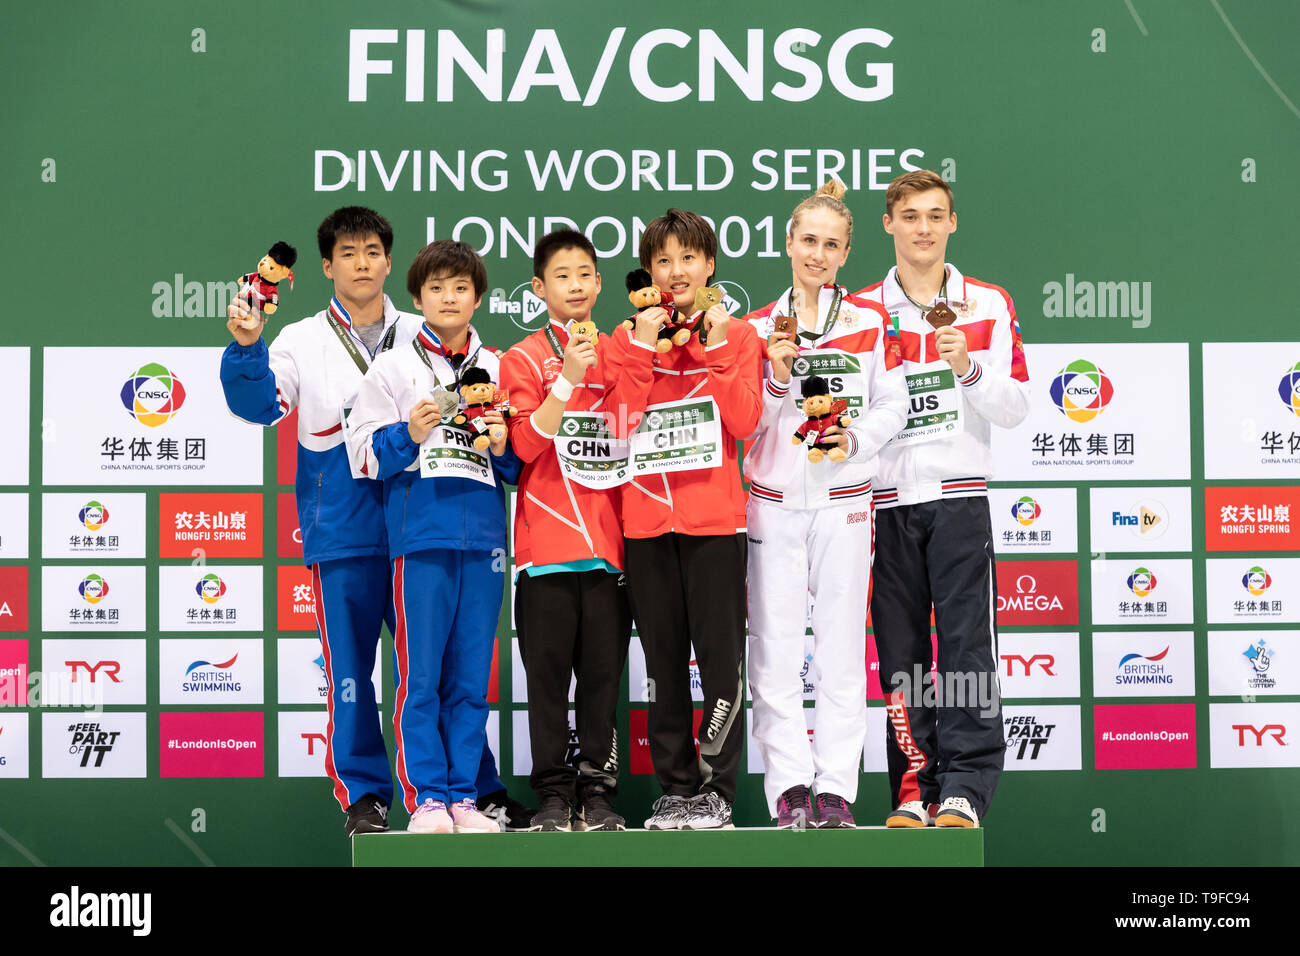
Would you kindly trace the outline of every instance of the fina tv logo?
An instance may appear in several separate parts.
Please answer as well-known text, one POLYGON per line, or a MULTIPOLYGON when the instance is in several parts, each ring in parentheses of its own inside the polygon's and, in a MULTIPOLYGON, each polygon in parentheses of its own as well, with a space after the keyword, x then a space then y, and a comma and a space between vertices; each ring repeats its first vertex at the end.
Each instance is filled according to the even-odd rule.
POLYGON ((1014 502, 1011 508, 1012 517, 1020 524, 1027 527, 1033 524, 1042 515, 1042 507, 1030 496, 1024 496, 1014 502))
POLYGON ((1279 397, 1284 405, 1296 416, 1300 418, 1300 361, 1285 373, 1278 386, 1279 397))
POLYGON ((92 605, 97 604, 105 598, 109 592, 108 582, 100 575, 91 572, 79 585, 78 590, 82 597, 87 603, 92 605))
POLYGON ((227 590, 226 585, 216 573, 209 573, 198 581, 195 588, 197 595, 208 605, 217 604, 227 590))
POLYGON ((713 282, 714 286, 723 290, 725 294, 722 303, 729 315, 736 316, 745 316, 751 311, 750 300, 747 292, 739 283, 728 280, 713 282))
POLYGON ((123 385, 120 395, 123 406, 137 421, 149 427, 156 427, 168 421, 178 413, 185 400, 185 390, 179 378, 163 365, 156 363, 149 363, 137 370, 123 385))
POLYGON ((1255 566, 1242 576, 1242 586, 1253 596, 1258 597, 1264 595, 1272 585, 1272 578, 1263 567, 1255 566))
POLYGON ((546 320, 547 312, 545 301, 533 293, 530 283, 521 283, 507 295, 501 290, 494 290, 489 300, 489 314, 506 314, 516 326, 528 332, 533 332, 543 327, 546 320))
POLYGON ((1050 395, 1057 408, 1072 421, 1083 423, 1095 419, 1111 402, 1113 395, 1113 386, 1108 376, 1096 365, 1086 360, 1078 360, 1069 364, 1059 372, 1050 385, 1050 395))
POLYGON ((107 524, 109 517, 109 510, 101 503, 92 499, 79 511, 78 518, 89 531, 97 531, 107 524))
POLYGON ((1145 597, 1149 595, 1156 589, 1157 583, 1156 576, 1149 570, 1140 566, 1127 576, 1127 585, 1137 597, 1145 597))
POLYGON ((1168 510, 1161 502, 1154 501, 1138 502, 1126 512, 1112 511, 1112 527, 1125 527, 1136 537, 1154 539, 1161 537, 1169 527, 1168 510))

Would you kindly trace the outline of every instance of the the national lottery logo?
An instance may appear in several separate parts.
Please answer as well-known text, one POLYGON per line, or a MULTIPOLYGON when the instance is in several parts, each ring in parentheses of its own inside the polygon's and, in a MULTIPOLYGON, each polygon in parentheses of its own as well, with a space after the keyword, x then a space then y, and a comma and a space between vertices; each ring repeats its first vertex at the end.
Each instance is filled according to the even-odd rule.
POLYGON ((1300 361, 1283 375, 1278 387, 1279 396, 1283 404, 1296 416, 1300 418, 1300 361))
POLYGON ((100 575, 91 573, 79 583, 78 589, 81 596, 89 604, 97 604, 109 594, 109 583, 100 575))
POLYGON ((1262 596, 1268 591, 1272 584, 1272 579, 1266 570, 1259 566, 1255 566, 1248 570, 1242 577, 1242 586, 1253 596, 1262 596))
POLYGON ((534 294, 530 283, 521 283, 507 295, 503 294, 503 290, 496 290, 489 300, 489 313, 507 315, 514 324, 525 331, 532 332, 542 328, 547 314, 545 301, 534 294))
POLYGON ((195 588, 197 594, 204 603, 211 605, 217 603, 226 592, 226 585, 216 573, 209 573, 197 582, 195 588))
POLYGON ((1074 422, 1087 422, 1096 418, 1109 404, 1113 396, 1113 387, 1109 378, 1097 365, 1085 360, 1078 360, 1069 364, 1059 372, 1050 385, 1050 395, 1057 408, 1074 422))
POLYGON ((163 365, 149 362, 138 370, 122 385, 120 397, 124 408, 140 423, 150 427, 156 427, 168 421, 178 413, 185 400, 185 390, 179 378, 163 365))
POLYGON ((1146 597, 1156 589, 1157 583, 1156 576, 1148 569, 1140 567, 1128 575, 1126 583, 1128 588, 1138 597, 1146 597))
POLYGON ((1024 496, 1014 502, 1011 508, 1012 517, 1023 526, 1030 526, 1041 516, 1042 510, 1038 503, 1030 496, 1024 496))
POLYGON ((1274 652, 1262 638, 1244 650, 1243 654, 1255 674, 1259 677, 1265 676, 1270 667, 1274 652))
POLYGON ((103 527, 109 521, 109 511, 102 503, 93 500, 86 503, 79 513, 78 518, 88 530, 95 531, 103 527))

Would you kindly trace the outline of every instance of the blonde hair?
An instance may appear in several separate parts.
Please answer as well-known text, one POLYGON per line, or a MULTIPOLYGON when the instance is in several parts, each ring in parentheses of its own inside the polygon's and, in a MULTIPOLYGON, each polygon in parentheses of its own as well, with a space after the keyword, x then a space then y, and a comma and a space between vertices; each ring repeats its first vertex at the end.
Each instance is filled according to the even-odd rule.
POLYGON ((839 179, 831 178, 824 183, 813 195, 805 199, 796 206, 791 217, 790 235, 793 236, 802 213, 818 208, 824 208, 837 213, 846 220, 848 245, 851 245, 853 226, 852 213, 842 199, 846 192, 846 186, 839 179))

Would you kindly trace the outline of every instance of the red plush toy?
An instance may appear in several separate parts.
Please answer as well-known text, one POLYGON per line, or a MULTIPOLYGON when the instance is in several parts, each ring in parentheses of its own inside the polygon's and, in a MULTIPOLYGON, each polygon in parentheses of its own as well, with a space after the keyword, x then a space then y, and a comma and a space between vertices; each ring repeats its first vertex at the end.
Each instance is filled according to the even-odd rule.
MULTIPOLYGON (((238 298, 242 300, 250 311, 260 311, 269 317, 278 309, 278 283, 288 277, 291 290, 293 286, 292 266, 296 263, 297 255, 296 249, 285 242, 277 241, 259 262, 256 272, 238 277, 239 287, 238 298)), ((256 328, 258 323, 250 318, 242 323, 245 328, 256 328)))
POLYGON ((852 419, 846 414, 847 402, 841 399, 832 400, 829 387, 825 379, 819 376, 811 376, 803 380, 801 388, 803 410, 808 419, 796 430, 792 440, 793 445, 809 445, 808 459, 814 463, 822 461, 824 456, 835 462, 843 461, 847 456, 845 452, 837 443, 823 441, 824 432, 832 426, 848 427, 852 419))
POLYGON ((509 404, 508 391, 498 389, 491 381, 486 369, 474 367, 467 370, 461 378, 459 391, 466 404, 466 408, 452 419, 454 424, 467 427, 475 436, 471 442, 479 452, 489 447, 490 440, 497 440, 506 436, 506 427, 502 424, 488 425, 482 421, 483 415, 492 410, 500 411, 506 419, 514 413, 509 404))

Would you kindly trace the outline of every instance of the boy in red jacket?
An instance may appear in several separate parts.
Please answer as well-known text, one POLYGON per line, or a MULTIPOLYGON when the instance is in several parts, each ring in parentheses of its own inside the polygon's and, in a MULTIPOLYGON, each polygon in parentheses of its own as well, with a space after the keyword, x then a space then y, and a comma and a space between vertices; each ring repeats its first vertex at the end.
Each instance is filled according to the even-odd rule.
POLYGON ((501 359, 501 379, 516 413, 509 419, 510 442, 524 464, 517 491, 514 536, 516 564, 516 622, 529 692, 528 716, 533 766, 530 781, 542 804, 530 827, 532 831, 625 830, 625 821, 613 808, 619 765, 615 710, 632 627, 623 577, 623 548, 616 469, 604 467, 613 443, 604 431, 604 388, 598 368, 609 337, 573 331, 576 323, 587 323, 601 287, 594 249, 585 235, 567 228, 545 235, 535 247, 533 291, 547 303, 548 324, 510 349, 501 359), (579 745, 575 768, 565 760, 569 741, 568 692, 571 675, 576 675, 575 714, 579 745))
POLYGON ((738 468, 738 441, 754 433, 761 416, 762 347, 751 325, 732 321, 721 303, 696 313, 696 292, 713 280, 717 243, 713 228, 698 214, 672 209, 645 227, 639 257, 655 285, 670 292, 679 322, 692 331, 687 344, 659 354, 655 347, 659 330, 670 314, 658 305, 638 313, 634 330, 616 329, 601 360, 610 428, 620 437, 633 433, 628 481, 623 487, 623 527, 629 595, 645 654, 649 682, 648 738, 657 777, 664 792, 646 823, 648 829, 708 829, 729 827, 744 735, 745 568, 745 497, 738 468), (704 699, 696 758, 689 670, 692 643, 699 666, 704 699))

